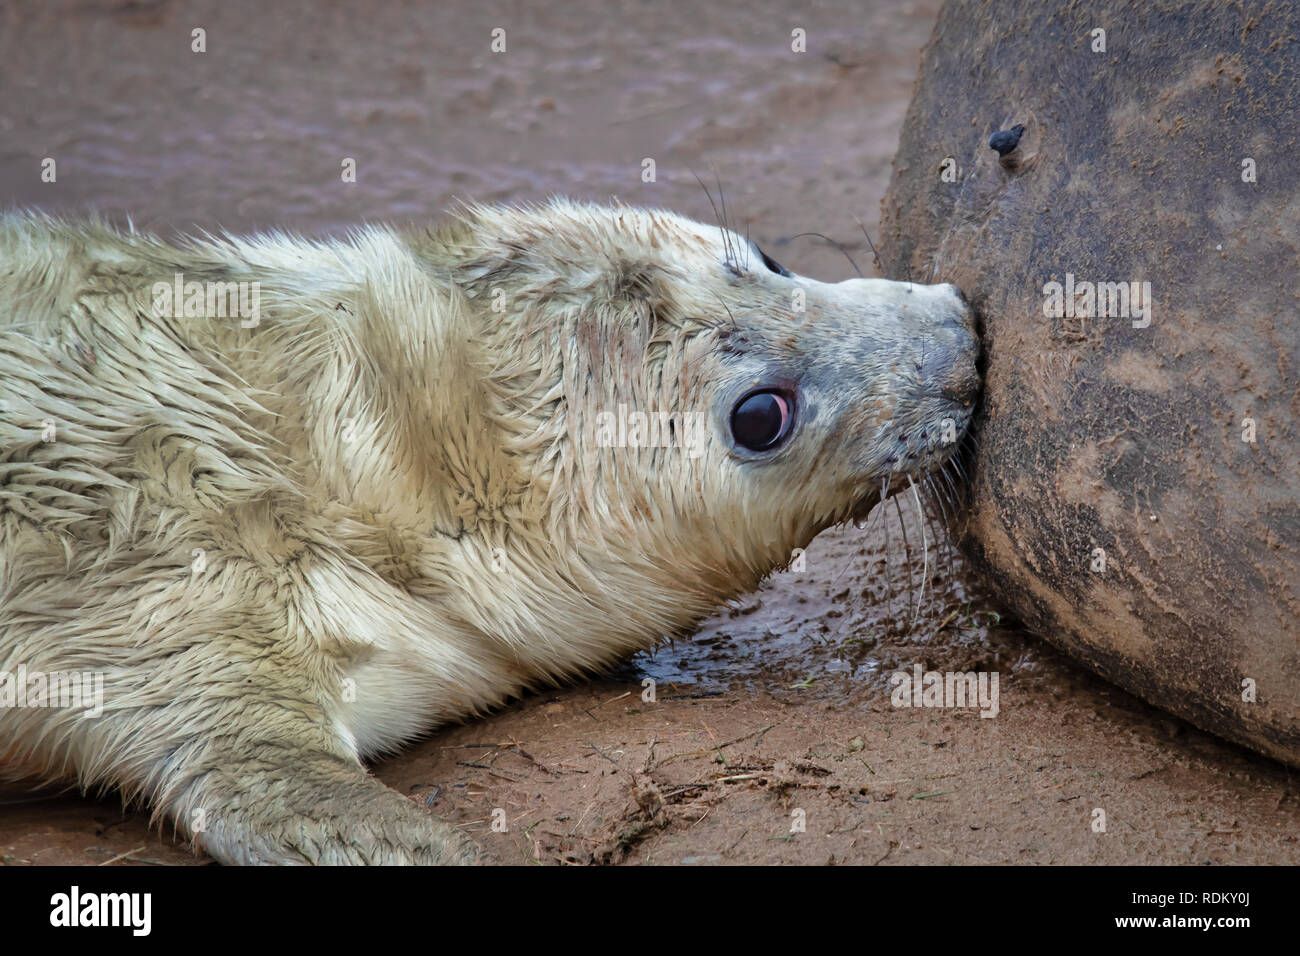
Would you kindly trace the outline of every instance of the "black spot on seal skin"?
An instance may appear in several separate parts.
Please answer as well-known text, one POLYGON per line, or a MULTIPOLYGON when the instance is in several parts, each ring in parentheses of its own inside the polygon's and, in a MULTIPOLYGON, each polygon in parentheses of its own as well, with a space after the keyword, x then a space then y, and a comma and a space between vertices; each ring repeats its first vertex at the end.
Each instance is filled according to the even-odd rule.
POLYGON ((1026 127, 1022 124, 1018 124, 1007 130, 1001 130, 991 135, 989 139, 989 147, 997 151, 1000 157, 1005 156, 1017 147, 1026 127))

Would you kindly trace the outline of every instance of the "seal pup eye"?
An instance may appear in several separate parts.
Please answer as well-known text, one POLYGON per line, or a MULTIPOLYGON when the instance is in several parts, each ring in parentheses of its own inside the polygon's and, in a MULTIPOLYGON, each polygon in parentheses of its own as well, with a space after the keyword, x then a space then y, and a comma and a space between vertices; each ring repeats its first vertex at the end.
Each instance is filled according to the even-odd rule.
POLYGON ((738 403, 732 413, 731 426, 733 436, 738 444, 750 451, 763 451, 772 449, 789 436, 792 422, 792 400, 784 394, 773 391, 760 391, 749 394, 738 403))
POLYGON ((783 266, 771 258, 756 245, 754 247, 764 265, 772 272, 785 277, 792 277, 792 273, 783 266))

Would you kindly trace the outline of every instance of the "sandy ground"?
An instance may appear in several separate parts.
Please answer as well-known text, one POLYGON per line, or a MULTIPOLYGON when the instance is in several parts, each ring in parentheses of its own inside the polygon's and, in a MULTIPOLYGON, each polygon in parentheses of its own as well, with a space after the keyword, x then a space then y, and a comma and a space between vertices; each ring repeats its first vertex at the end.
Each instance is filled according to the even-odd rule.
MULTIPOLYGON (((794 15, 782 2, 661 7, 582 0, 553 15, 521 4, 377 4, 358 15, 346 5, 136 2, 5 5, 0 27, 0 203, 71 213, 93 210, 155 230, 276 227, 334 232, 362 219, 426 220, 458 197, 521 201, 555 193, 668 207, 707 220, 713 216, 695 175, 723 183, 733 221, 791 269, 828 280, 854 274, 841 253, 801 232, 824 232, 870 273, 872 265, 857 219, 873 231, 919 55, 939 6, 936 0, 866 5, 839 0, 794 15), (789 52, 792 28, 807 30, 808 53, 789 52), (358 183, 339 182, 343 158, 357 159, 358 183), (488 52, 492 27, 506 29, 506 53, 488 52), (40 161, 57 159, 57 183, 40 182, 40 161), (193 28, 206 29, 207 53, 190 52, 193 28), (641 181, 644 158, 656 160, 656 183, 641 181)), ((1293 771, 1206 736, 1082 672, 998 615, 996 599, 967 577, 931 525, 924 533, 912 508, 890 508, 866 526, 827 532, 809 549, 804 569, 783 574, 705 623, 696 636, 581 684, 531 696, 488 718, 445 730, 374 768, 385 782, 468 830, 499 863, 1280 863, 1300 860, 1300 784, 1293 771), (887 675, 920 664, 926 669, 997 671, 1000 712, 891 707, 887 675)), ((6 863, 206 863, 141 809, 122 811, 120 799, 8 791, 0 796, 0 860, 6 863)))

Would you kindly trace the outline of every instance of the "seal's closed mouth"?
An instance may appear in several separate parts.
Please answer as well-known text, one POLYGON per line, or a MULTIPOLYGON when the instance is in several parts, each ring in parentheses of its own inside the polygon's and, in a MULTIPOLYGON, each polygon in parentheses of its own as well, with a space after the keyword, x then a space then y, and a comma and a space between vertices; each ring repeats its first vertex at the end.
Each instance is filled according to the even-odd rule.
POLYGON ((881 473, 855 496, 846 519, 860 526, 881 503, 896 495, 914 491, 918 498, 927 499, 934 507, 930 510, 946 523, 961 509, 966 481, 966 462, 973 438, 968 431, 973 410, 969 407, 959 409, 954 406, 954 412, 940 423, 952 430, 945 438, 930 440, 940 433, 938 429, 922 430, 922 440, 915 451, 890 457, 887 462, 887 470, 881 473))

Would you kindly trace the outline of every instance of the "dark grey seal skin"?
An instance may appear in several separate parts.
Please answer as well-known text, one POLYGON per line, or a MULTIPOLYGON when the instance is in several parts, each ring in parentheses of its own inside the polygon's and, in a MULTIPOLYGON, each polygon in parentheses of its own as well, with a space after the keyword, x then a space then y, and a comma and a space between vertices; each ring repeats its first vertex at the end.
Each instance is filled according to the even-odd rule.
POLYGON ((946 4, 926 52, 883 209, 882 231, 895 278, 954 282, 970 296, 981 321, 987 366, 985 401, 975 420, 972 505, 961 546, 1029 627, 1122 687, 1207 730, 1300 766, 1300 330, 1296 293, 1300 231, 1300 120, 1294 78, 1300 70, 1300 24, 1293 4, 1099 3, 1060 8, 955 0, 946 4), (1085 283, 1137 283, 1151 292, 1150 309, 1124 309, 1117 285, 1084 316, 1053 307, 1050 283, 1085 283), (1002 156, 996 134, 1019 125, 1024 135, 1002 156))

